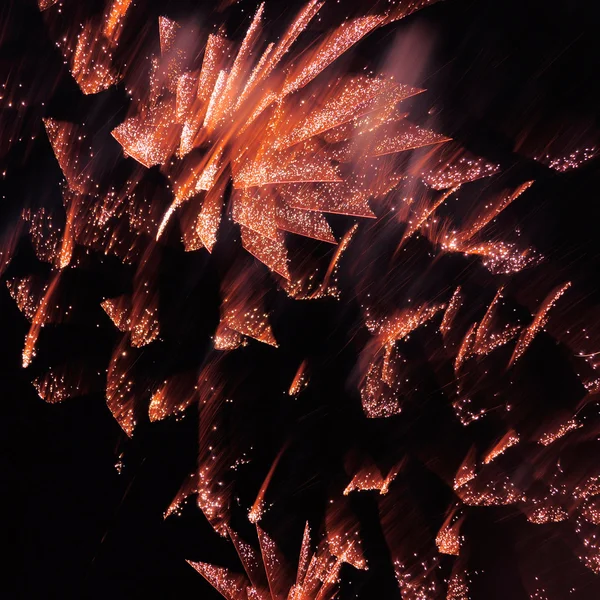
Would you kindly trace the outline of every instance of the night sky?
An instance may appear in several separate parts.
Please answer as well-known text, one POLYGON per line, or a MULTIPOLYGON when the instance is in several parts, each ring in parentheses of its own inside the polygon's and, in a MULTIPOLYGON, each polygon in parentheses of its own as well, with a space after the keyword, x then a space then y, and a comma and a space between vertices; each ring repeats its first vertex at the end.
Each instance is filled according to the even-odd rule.
MULTIPOLYGON (((221 597, 184 561, 191 558, 240 569, 230 544, 216 534, 192 502, 181 516, 163 520, 163 514, 196 461, 198 417, 193 407, 182 420, 153 423, 142 419, 132 439, 127 438, 108 410, 101 390, 57 404, 44 404, 30 382, 46 365, 65 361, 104 369, 120 336, 98 304, 100 299, 127 291, 133 273, 116 259, 96 260, 88 270, 67 272, 66 292, 79 307, 76 319, 45 330, 33 367, 21 369, 21 350, 29 325, 11 297, 3 281, 25 274, 45 272, 24 235, 0 286, 1 481, 5 507, 3 511, 4 573, 0 595, 7 598, 217 598, 221 597), (114 466, 121 456, 124 466, 121 474, 114 466)), ((520 276, 524 288, 551 277, 578 280, 583 309, 598 307, 600 262, 598 239, 600 173, 597 158, 571 173, 557 173, 530 158, 546 148, 567 150, 600 143, 598 105, 600 52, 591 2, 446 0, 372 34, 353 51, 349 69, 366 64, 428 91, 404 105, 412 119, 455 139, 473 153, 502 164, 502 188, 535 178, 536 186, 509 211, 501 225, 522 230, 527 241, 552 261, 552 268, 520 276)), ((483 423, 466 437, 426 365, 420 364, 418 376, 425 383, 418 404, 394 419, 365 420, 352 380, 361 339, 359 302, 349 291, 363 259, 359 247, 352 247, 340 272, 341 301, 295 302, 273 288, 268 295, 279 350, 253 343, 227 357, 228 373, 245 383, 235 391, 245 397, 230 424, 228 445, 258 438, 253 462, 241 471, 235 494, 243 507, 251 504, 277 452, 286 447, 271 487, 273 502, 264 524, 278 523, 277 540, 294 563, 305 519, 320 523, 331 485, 345 485, 344 461, 348 453, 366 453, 388 466, 405 453, 410 456, 400 493, 420 507, 422 521, 436 534, 453 491, 436 475, 436 460, 445 453, 461 461, 473 441, 484 444, 493 436, 483 423), (285 394, 299 363, 306 358, 311 366, 310 387, 295 401, 285 394)), ((34 0, 4 0, 0 7, 0 80, 21 81, 22 98, 32 98, 31 108, 19 113, 19 124, 35 141, 5 144, 17 112, 0 103, 0 172, 0 236, 4 238, 15 228, 23 207, 59 204, 61 175, 40 121, 46 115, 96 127, 95 145, 104 147, 107 164, 121 151, 109 132, 125 118, 128 99, 121 84, 95 96, 83 96, 66 70, 34 0)), ((470 568, 484 571, 473 580, 472 600, 529 599, 523 575, 534 571, 547 579, 548 600, 600 598, 600 579, 578 561, 573 536, 566 524, 533 526, 512 506, 472 509, 463 532, 470 544, 470 568)), ((225 226, 214 253, 185 253, 179 243, 165 244, 156 268, 161 292, 161 341, 145 350, 136 369, 162 377, 202 366, 219 320, 219 285, 233 261, 227 241, 236 235, 225 226)), ((555 408, 575 407, 583 394, 564 349, 544 333, 526 359, 532 405, 540 422, 555 408)), ((351 496, 350 502, 361 526, 371 570, 359 573, 346 566, 343 573, 356 595, 343 588, 343 597, 399 599, 373 492, 351 496)), ((207 23, 226 21, 228 35, 238 40, 257 2, 242 1, 221 13, 211 12, 212 3, 172 0, 138 2, 134 14, 152 24, 158 15, 207 23)), ((461 264, 448 260, 427 271, 428 284, 419 263, 400 277, 414 277, 417 290, 450 285, 461 277, 461 264)), ((268 0, 268 31, 276 32, 302 2, 268 0)), ((329 2, 329 14, 361 12, 361 2, 329 2)), ((578 445, 572 458, 598 462, 599 448, 578 445)), ((484 276, 473 283, 488 304, 493 294, 484 276)), ((251 530, 240 507, 234 521, 242 533, 251 530)), ((381 255, 394 251, 393 240, 383 238, 381 255)), ((162 184, 158 171, 149 175, 147 186, 162 184)), ((242 257, 239 268, 256 268, 251 257, 242 257)), ((331 224, 344 232, 344 218, 336 217, 331 224)), ((530 476, 525 463, 519 476, 530 476)))

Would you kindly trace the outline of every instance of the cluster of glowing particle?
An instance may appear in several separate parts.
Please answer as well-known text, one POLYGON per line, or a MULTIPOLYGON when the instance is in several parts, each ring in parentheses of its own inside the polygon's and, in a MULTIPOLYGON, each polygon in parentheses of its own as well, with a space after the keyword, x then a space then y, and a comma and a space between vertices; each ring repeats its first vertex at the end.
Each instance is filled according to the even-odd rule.
POLYGON ((299 396, 303 389, 307 387, 309 383, 309 377, 308 373, 307 364, 304 360, 299 367, 289 388, 288 393, 291 396, 295 397, 299 396))
POLYGON ((536 160, 546 165, 550 168, 560 172, 566 172, 580 167, 584 164, 598 155, 598 149, 595 147, 585 147, 587 148, 578 149, 567 155, 556 157, 546 154, 542 156, 536 157, 536 160))
POLYGON ((454 572, 452 575, 448 585, 448 589, 446 599, 449 600, 470 600, 468 581, 466 572, 454 572))
POLYGON ((570 419, 563 423, 562 423, 556 428, 551 431, 545 432, 538 438, 538 443, 544 446, 548 446, 564 436, 571 431, 583 426, 575 419, 570 419))
POLYGON ((511 447, 519 443, 520 438, 516 432, 511 430, 504 435, 501 439, 490 451, 483 460, 484 464, 489 464, 499 456, 511 447))
POLYGON ((462 519, 456 515, 456 511, 452 511, 445 520, 436 537, 435 541, 439 552, 443 554, 458 556, 460 553, 462 539, 460 533, 460 528, 462 523, 462 519))
POLYGON ((530 325, 522 331, 510 361, 511 365, 520 358, 531 343, 539 331, 547 324, 548 318, 548 313, 558 300, 567 290, 571 286, 571 282, 567 282, 550 293, 543 302, 534 317, 530 325))
MULTIPOLYGON (((146 298, 131 299, 126 297, 120 297, 116 299, 105 300, 101 305, 118 329, 123 332, 130 332, 131 336, 131 345, 134 347, 140 347, 148 344, 155 340, 159 333, 159 324, 157 316, 158 310, 156 298, 152 298, 150 301, 146 298)), ((145 290, 147 294, 150 290, 145 290)))
POLYGON ((238 534, 229 528, 228 533, 243 566, 245 573, 235 573, 228 569, 201 562, 187 561, 197 571, 227 600, 259 599, 274 600, 278 598, 289 598, 293 600, 304 598, 319 598, 324 600, 336 598, 339 591, 340 573, 343 564, 352 560, 347 549, 342 556, 338 556, 331 547, 332 541, 331 537, 321 540, 315 551, 311 550, 311 531, 307 522, 303 536, 295 576, 291 574, 276 543, 265 531, 257 526, 257 534, 260 551, 255 550, 253 546, 242 540, 238 534))
POLYGON ((344 490, 342 494, 347 495, 354 491, 361 491, 376 490, 383 494, 387 494, 389 490, 390 485, 393 481, 398 473, 400 467, 399 465, 392 468, 384 478, 378 468, 374 466, 368 466, 361 469, 355 474, 351 481, 344 490))
POLYGON ((59 370, 52 370, 37 378, 32 382, 40 397, 45 401, 49 403, 56 403, 61 402, 67 399, 83 395, 88 391, 88 381, 79 374, 79 377, 74 369, 64 367, 59 370))
POLYGON ((426 169, 422 174, 422 179, 427 185, 436 190, 440 190, 452 188, 465 183, 474 181, 481 178, 491 176, 499 172, 500 165, 489 163, 485 159, 467 154, 461 150, 456 150, 448 157, 442 156, 440 161, 433 167, 426 169))
POLYGON ((235 189, 230 216, 240 227, 243 246, 275 273, 290 280, 284 231, 336 244, 336 240, 323 213, 334 212, 349 215, 372 216, 366 199, 372 194, 368 180, 357 186, 336 164, 342 155, 356 161, 358 151, 363 156, 380 156, 447 141, 444 137, 401 120, 396 122, 388 116, 398 102, 420 91, 377 76, 340 76, 327 86, 325 98, 318 97, 308 85, 335 60, 375 28, 387 23, 386 15, 363 17, 343 23, 320 43, 295 57, 293 44, 318 13, 322 3, 310 2, 298 15, 280 41, 260 50, 264 5, 260 5, 236 54, 231 43, 219 34, 209 35, 200 71, 189 70, 190 58, 178 47, 178 37, 184 31, 167 19, 160 19, 161 56, 167 75, 153 78, 130 117, 112 132, 126 154, 147 167, 160 164, 173 185, 174 198, 155 233, 160 239, 174 215, 195 196, 200 196, 196 215, 183 232, 184 239, 197 239, 192 247, 202 244, 211 251, 224 207, 224 183, 230 178, 235 189), (369 114, 369 144, 356 142, 366 132, 364 117, 369 114), (327 145, 326 137, 335 131, 336 143, 327 145), (191 151, 201 147, 206 150, 200 154, 191 151), (279 77, 285 64, 286 77, 279 77))

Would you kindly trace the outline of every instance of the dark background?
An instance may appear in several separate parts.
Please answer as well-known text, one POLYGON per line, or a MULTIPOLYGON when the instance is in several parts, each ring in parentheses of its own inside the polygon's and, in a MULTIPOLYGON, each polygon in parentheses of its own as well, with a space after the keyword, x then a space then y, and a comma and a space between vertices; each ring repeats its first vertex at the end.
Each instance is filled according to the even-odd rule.
MULTIPOLYGON (((2 596, 9 598, 141 598, 220 597, 183 560, 190 559, 236 565, 228 544, 216 536, 199 511, 189 506, 182 517, 164 520, 161 515, 194 465, 197 424, 193 414, 181 422, 142 424, 131 442, 126 439, 98 393, 56 405, 44 405, 31 385, 31 373, 20 369, 20 352, 28 325, 3 285, 0 291, 0 415, 4 545, 2 596), (122 452, 125 467, 119 476, 114 465, 122 452)), ((428 8, 372 36, 357 49, 359 60, 398 70, 429 91, 413 106, 413 115, 463 143, 467 148, 520 174, 537 178, 539 187, 524 216, 534 244, 595 291, 598 272, 598 176, 596 160, 576 172, 559 175, 531 161, 522 151, 529 145, 537 151, 553 140, 569 150, 598 140, 599 53, 592 2, 491 1, 450 0, 428 8), (393 62, 404 35, 414 44, 415 61, 428 57, 419 70, 393 62)), ((364 422, 359 402, 345 387, 354 359, 347 345, 358 308, 352 304, 283 302, 273 327, 282 348, 277 353, 254 345, 232 361, 250 373, 249 393, 255 403, 265 447, 257 459, 257 474, 286 440, 281 424, 291 425, 298 446, 281 468, 309 482, 311 467, 325 463, 323 479, 338 477, 342 470, 337 443, 357 435, 369 446, 382 434, 381 425, 364 422), (281 398, 298 364, 306 355, 322 368, 303 407, 280 408, 281 398)), ((34 1, 4 2, 0 12, 2 36, 0 63, 3 77, 18 71, 27 99, 29 87, 48 100, 20 117, 33 132, 44 114, 61 118, 97 111, 95 118, 116 125, 124 117, 122 89, 104 92, 99 99, 79 98, 76 86, 67 76, 54 85, 63 60, 48 36, 34 1)), ((205 353, 218 318, 219 258, 209 259, 203 252, 189 255, 173 250, 165 252, 161 269, 164 287, 173 290, 163 311, 170 315, 178 307, 186 307, 184 324, 166 321, 166 342, 146 356, 168 370, 179 357, 193 364, 205 353)), ((534 527, 520 528, 493 509, 490 516, 475 516, 470 523, 475 555, 486 554, 485 573, 472 598, 526 598, 514 540, 524 535, 542 552, 547 540, 534 527)), ((21 206, 39 195, 57 194, 60 177, 46 142, 39 136, 32 150, 13 145, 0 160, 10 174, 1 182, 3 234, 13 226, 21 206)), ((75 323, 50 333, 35 362, 55 353, 102 361, 118 336, 107 326, 95 332, 95 322, 108 323, 99 308, 88 329, 75 323)), ((561 571, 580 586, 574 598, 598 598, 600 584, 568 552, 551 547, 543 557, 549 570, 561 571)), ((360 598, 394 598, 391 570, 375 551, 374 567, 358 586, 360 598)), ((99 267, 96 275, 74 279, 73 286, 91 299, 112 285, 116 293, 127 274, 111 264, 99 267)), ((318 484, 307 484, 307 490, 290 493, 272 518, 287 511, 319 514, 325 493, 318 484)), ((160 14, 176 17, 193 13, 208 18, 199 3, 167 0, 146 5, 148 20, 160 14)), ((427 474, 414 473, 423 501, 438 519, 446 491, 427 474)), ((375 516, 373 497, 354 501, 374 549, 383 546, 375 516)), ((299 3, 272 1, 266 4, 272 28, 299 3)), ((33 269, 32 251, 23 245, 12 268, 13 275, 33 269)), ((240 2, 231 12, 231 32, 235 36, 237 9, 254 10, 254 2, 240 2)), ((282 545, 292 551, 300 544, 296 526, 282 545)), ((2 104, 3 136, 13 113, 2 104)), ((460 426, 448 426, 447 439, 462 435, 460 426)), ((567 584, 550 599, 566 597, 567 584)), ((571 383, 565 374, 561 394, 571 383)), ((436 418, 452 420, 451 411, 436 418)))

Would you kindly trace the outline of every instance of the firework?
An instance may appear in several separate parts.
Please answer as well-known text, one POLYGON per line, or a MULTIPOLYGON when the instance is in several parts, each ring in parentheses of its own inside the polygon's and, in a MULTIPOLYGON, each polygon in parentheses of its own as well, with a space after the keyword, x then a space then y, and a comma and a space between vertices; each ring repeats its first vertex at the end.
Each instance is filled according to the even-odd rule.
MULTIPOLYGON (((426 91, 343 61, 366 37, 433 1, 377 3, 365 13, 330 23, 326 2, 309 0, 279 36, 267 39, 274 25, 269 3, 260 3, 244 28, 227 36, 225 26, 206 31, 164 16, 136 30, 134 1, 110 0, 94 15, 73 4, 62 23, 62 3, 39 0, 38 6, 65 61, 65 76, 87 96, 127 93, 130 103, 107 125, 90 111, 90 123, 53 106, 38 124, 59 181, 56 198, 30 200, 17 211, 19 225, 0 239, 0 272, 23 319, 25 338, 20 361, 40 398, 52 404, 104 390, 105 403, 121 429, 122 443, 160 421, 198 419, 197 457, 163 517, 183 516, 191 500, 218 536, 233 543, 244 573, 202 561, 187 561, 227 600, 322 600, 338 597, 346 585, 360 587, 372 569, 369 539, 355 509, 362 502, 378 512, 383 549, 402 600, 469 599, 473 557, 469 535, 479 514, 510 515, 524 528, 574 532, 572 546, 584 567, 600 573, 600 552, 594 528, 600 524, 599 476, 585 455, 598 440, 597 319, 587 313, 566 317, 569 301, 585 303, 575 275, 530 245, 512 219, 539 187, 530 176, 475 155, 426 123, 412 123, 403 107, 426 91), (106 333, 112 349, 101 367, 52 356, 59 322, 86 336, 92 326, 106 333), (579 397, 545 400, 555 383, 553 367, 536 360, 546 345, 547 355, 574 367, 579 397), (311 513, 302 537, 296 570, 290 570, 285 540, 303 512, 311 513), (80 296, 88 322, 78 321, 69 293, 80 296), (309 327, 298 315, 300 304, 310 317, 323 310, 309 327), (418 490, 424 480, 435 492, 418 490)), ((560 174, 579 167, 598 154, 592 146, 558 158, 538 157, 537 161, 560 174)), ((119 447, 111 464, 122 473, 126 455, 119 447)))
POLYGON ((304 598, 317 598, 325 600, 336 597, 342 563, 350 560, 346 550, 343 557, 337 557, 331 539, 322 541, 314 552, 311 551, 311 531, 307 522, 304 532, 295 579, 286 567, 280 551, 273 539, 264 531, 257 527, 260 553, 244 541, 234 532, 230 530, 229 534, 247 575, 233 573, 227 569, 204 563, 188 561, 223 597, 229 600, 240 600, 244 598, 267 598, 271 600, 286 598, 297 600, 304 598))

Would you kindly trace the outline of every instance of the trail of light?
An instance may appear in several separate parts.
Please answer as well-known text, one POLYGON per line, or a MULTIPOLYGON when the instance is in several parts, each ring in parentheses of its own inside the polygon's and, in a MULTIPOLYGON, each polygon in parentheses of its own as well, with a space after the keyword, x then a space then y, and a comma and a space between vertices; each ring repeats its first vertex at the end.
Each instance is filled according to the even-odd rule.
POLYGON ((123 20, 131 4, 132 0, 113 0, 105 16, 103 35, 107 38, 114 42, 118 39, 123 20))
POLYGON ((518 434, 514 430, 510 430, 500 440, 488 453, 483 460, 483 464, 489 464, 511 447, 519 443, 520 439, 518 434))
POLYGON ((259 522, 264 514, 265 510, 265 502, 264 500, 267 488, 274 474, 276 468, 284 452, 285 448, 283 448, 278 454, 272 464, 260 488, 256 498, 248 514, 248 518, 251 523, 255 524, 259 522))
POLYGON ((562 423, 552 431, 546 432, 539 437, 538 441, 542 446, 547 446, 553 443, 557 440, 561 438, 569 432, 584 426, 576 419, 570 419, 563 423, 562 423))
POLYGON ((57 289, 60 281, 60 271, 54 274, 51 279, 37 309, 33 315, 30 328, 26 336, 22 357, 22 365, 24 369, 29 366, 35 356, 35 350, 37 342, 41 329, 44 325, 48 317, 48 313, 50 309, 50 304, 57 289))
POLYGON ((306 360, 300 364, 289 388, 288 393, 291 396, 296 397, 300 394, 303 389, 307 387, 308 383, 307 364, 306 360))
POLYGON ((536 313, 531 323, 521 334, 509 363, 509 367, 517 361, 524 353, 540 330, 544 328, 548 320, 548 313, 558 300, 567 290, 572 285, 568 282, 554 289, 545 299, 536 313))
POLYGON ((447 305, 446 309, 440 325, 440 331, 444 337, 448 334, 452 326, 455 317, 461 306, 463 301, 463 297, 461 294, 461 288, 459 285, 454 292, 450 300, 447 305))

